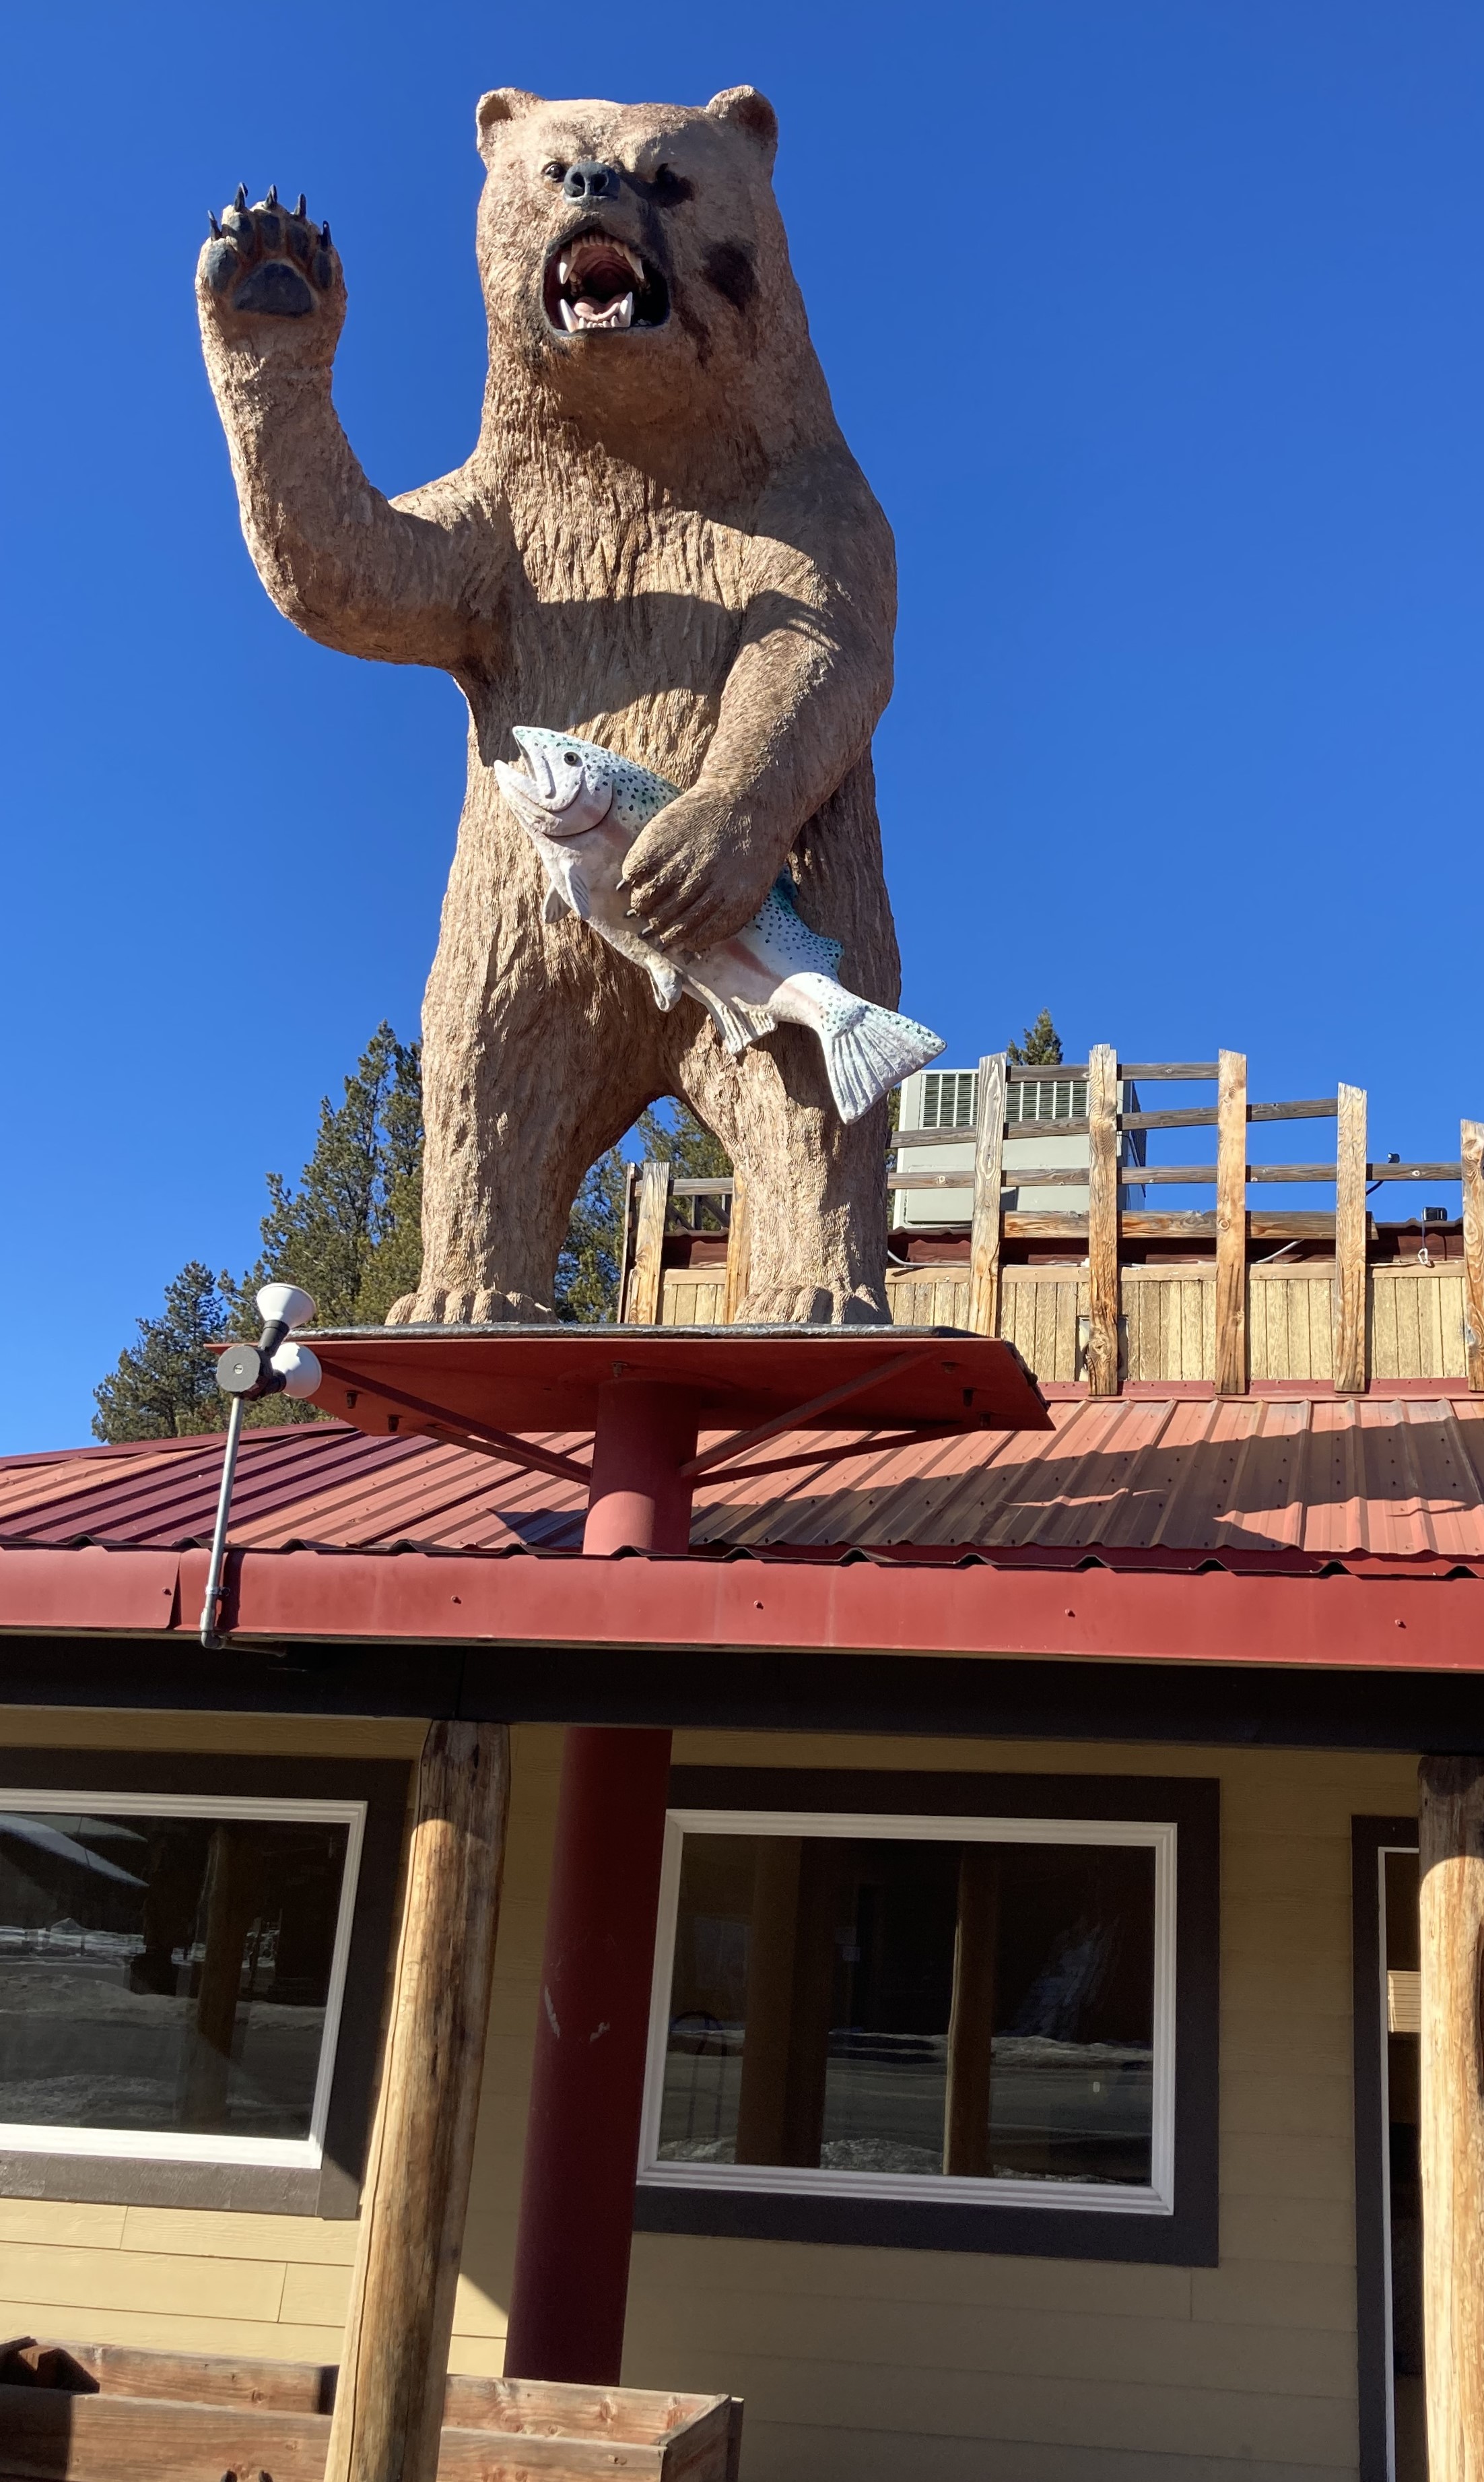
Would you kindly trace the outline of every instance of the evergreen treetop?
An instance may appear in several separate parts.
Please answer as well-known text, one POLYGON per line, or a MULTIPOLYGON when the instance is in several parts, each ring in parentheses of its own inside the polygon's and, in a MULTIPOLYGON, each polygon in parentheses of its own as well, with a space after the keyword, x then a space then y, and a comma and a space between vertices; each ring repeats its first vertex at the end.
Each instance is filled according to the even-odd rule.
POLYGON ((1008 1043, 1006 1054, 1008 1064, 1013 1067, 1037 1067, 1061 1065, 1064 1055, 1061 1042, 1048 1009, 1043 1008, 1032 1025, 1024 1030, 1021 1043, 1008 1043))

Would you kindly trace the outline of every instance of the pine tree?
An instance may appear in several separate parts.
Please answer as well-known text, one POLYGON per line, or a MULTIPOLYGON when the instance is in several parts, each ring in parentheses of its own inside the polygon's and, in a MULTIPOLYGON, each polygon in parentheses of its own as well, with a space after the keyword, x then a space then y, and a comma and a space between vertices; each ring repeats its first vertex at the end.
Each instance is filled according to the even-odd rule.
POLYGON ((1007 1047, 1007 1062, 1012 1067, 1058 1066, 1063 1060, 1063 1048, 1049 1010, 1043 1008, 1033 1025, 1024 1030, 1022 1043, 1010 1043, 1007 1047))
POLYGON ((225 1276, 217 1279, 201 1261, 191 1261, 167 1287, 162 1316, 138 1320, 139 1342, 121 1352, 117 1367, 94 1390, 97 1409, 91 1426, 94 1437, 109 1442, 177 1437, 223 1429, 228 1409, 215 1383, 215 1360, 209 1343, 231 1333, 236 1323, 225 1276))

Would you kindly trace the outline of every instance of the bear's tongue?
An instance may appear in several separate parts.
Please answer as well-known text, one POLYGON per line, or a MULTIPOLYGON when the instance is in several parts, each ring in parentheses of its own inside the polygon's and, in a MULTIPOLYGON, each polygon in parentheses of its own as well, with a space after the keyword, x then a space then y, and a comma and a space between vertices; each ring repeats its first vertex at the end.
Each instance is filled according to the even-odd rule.
POLYGON ((558 264, 560 316, 567 332, 585 329, 627 330, 633 323, 637 269, 629 253, 618 244, 580 241, 558 264))

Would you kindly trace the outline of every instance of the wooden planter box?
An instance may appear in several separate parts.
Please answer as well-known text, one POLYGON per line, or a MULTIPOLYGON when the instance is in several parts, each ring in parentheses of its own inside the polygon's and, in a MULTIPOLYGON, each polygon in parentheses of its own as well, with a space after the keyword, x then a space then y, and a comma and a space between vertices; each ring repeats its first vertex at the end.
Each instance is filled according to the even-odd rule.
MULTIPOLYGON (((332 2367, 77 2345, 38 2347, 33 2338, 0 2346, 0 2482, 323 2482, 336 2374, 332 2367)), ((438 2482, 738 2482, 742 2406, 734 2398, 452 2376, 447 2383, 438 2482)))

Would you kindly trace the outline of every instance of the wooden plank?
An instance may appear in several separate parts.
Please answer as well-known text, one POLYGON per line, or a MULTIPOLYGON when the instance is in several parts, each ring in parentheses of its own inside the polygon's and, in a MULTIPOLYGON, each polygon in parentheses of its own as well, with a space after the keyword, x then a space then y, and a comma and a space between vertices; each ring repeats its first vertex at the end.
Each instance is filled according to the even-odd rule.
POLYGON ((724 1324, 736 1324, 747 1290, 750 1252, 749 1204, 745 1181, 739 1175, 734 1175, 720 1320, 724 1324))
POLYGON ((652 1326, 660 1325, 663 1291, 663 1249, 671 1191, 672 1168, 669 1162, 650 1160, 641 1166, 634 1254, 622 1312, 623 1323, 652 1326))
POLYGON ((1125 1080, 1142 1080, 1146 1082, 1216 1082, 1220 1065, 1216 1062, 1119 1064, 1118 1074, 1125 1080))
POLYGON ((1419 1767, 1420 1966, 1420 2144, 1423 2214, 1423 2281, 1429 2482, 1474 2482, 1484 2466, 1484 2258, 1478 2244, 1484 2225, 1484 2016, 1481 2012, 1480 1960, 1484 1953, 1484 1757, 1423 1757, 1419 1767))
POLYGON ((1484 1122, 1467 1120, 1461 1123, 1461 1156, 1463 1182, 1464 1271, 1464 1328, 1467 1379, 1471 1392, 1484 1392, 1484 1122))
POLYGON ((1341 1083, 1338 1091, 1336 1182, 1336 1265, 1332 1307, 1334 1387, 1338 1393, 1363 1393, 1367 1384, 1367 1099, 1365 1090, 1341 1083))
POLYGON ((966 1843, 960 1857, 952 1986, 948 2040, 943 2171, 947 2175, 982 2178, 990 2176, 990 2112, 991 2058, 1001 1886, 1001 1853, 993 1843, 966 1843))
POLYGON ((639 1169, 635 1162, 626 1164, 619 1257, 615 1287, 615 1318, 622 1320, 633 1249, 636 1198, 639 1169))
POLYGON ((1217 1195, 1216 1207, 1215 1349, 1214 1385, 1217 1396, 1245 1395, 1248 1386, 1248 1368, 1245 1169, 1247 1112, 1247 1063, 1245 1055, 1223 1049, 1219 1056, 1217 1195))
POLYGON ((1090 1394, 1112 1397, 1119 1392, 1119 1223, 1120 1200, 1117 1120, 1119 1083, 1116 1052, 1110 1044, 1093 1045, 1088 1067, 1089 1142, 1088 1191, 1089 1329, 1085 1359, 1090 1394))
POLYGON ((1002 1213, 1002 1194, 1006 1055, 1002 1053, 981 1057, 978 1069, 978 1125, 974 1182, 968 1322, 971 1333, 993 1337, 998 1333, 1002 1213))
POLYGON ((509 1785, 508 1733, 504 1725, 441 1721, 431 1723, 420 1761, 404 1913, 381 2083, 363 2189, 359 2235, 325 2474, 329 2482, 434 2482, 439 2461, 439 2434, 488 2020, 509 1785))

